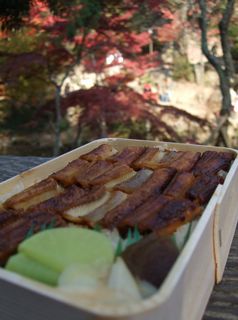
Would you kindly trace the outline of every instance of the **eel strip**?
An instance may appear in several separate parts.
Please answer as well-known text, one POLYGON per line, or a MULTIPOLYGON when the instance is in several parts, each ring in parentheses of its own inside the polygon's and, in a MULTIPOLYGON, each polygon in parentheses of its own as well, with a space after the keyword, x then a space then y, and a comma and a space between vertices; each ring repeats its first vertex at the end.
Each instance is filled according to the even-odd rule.
POLYGON ((167 235, 175 232, 177 228, 184 224, 189 222, 201 215, 202 211, 202 207, 198 206, 190 200, 186 199, 172 199, 166 203, 161 209, 157 211, 157 213, 150 216, 140 221, 138 225, 139 230, 142 232, 155 231, 161 235, 167 235))
POLYGON ((193 184, 195 180, 193 173, 189 172, 181 172, 176 175, 167 187, 163 193, 164 195, 169 196, 173 198, 182 198, 186 197, 186 194, 193 184))
MULTIPOLYGON (((108 201, 104 202, 103 204, 99 206, 95 209, 90 205, 88 206, 87 211, 88 213, 84 215, 77 215, 77 217, 73 216, 68 213, 67 214, 63 214, 64 218, 72 222, 73 222, 89 226, 89 227, 93 227, 93 225, 102 219, 108 211, 113 209, 117 206, 121 204, 127 197, 128 196, 124 193, 119 191, 113 191, 110 195, 108 201)), ((82 212, 83 211, 79 208, 78 213, 82 212)), ((82 205, 81 208, 82 210, 82 205)))
POLYGON ((75 185, 68 187, 62 194, 43 202, 36 206, 32 208, 32 210, 43 211, 57 213, 62 213, 70 209, 75 208, 83 204, 92 202, 97 200, 103 196, 105 192, 105 188, 100 186, 94 187, 91 189, 83 189, 75 185))
POLYGON ((110 193, 108 192, 104 192, 106 193, 101 194, 99 198, 91 201, 92 202, 87 202, 85 203, 69 209, 63 212, 63 217, 67 220, 78 223, 85 220, 85 217, 87 221, 88 219, 88 214, 93 211, 99 207, 103 205, 108 201, 110 197, 110 193))
POLYGON ((134 176, 128 180, 123 182, 116 185, 115 184, 114 190, 119 190, 126 193, 131 193, 133 192, 143 185, 149 178, 153 172, 152 170, 146 169, 142 169, 138 171, 135 176, 134 176))
POLYGON ((216 174, 221 170, 228 171, 229 168, 233 159, 234 159, 234 154, 233 154, 229 152, 225 152, 205 151, 202 156, 195 166, 193 171, 196 176, 199 175, 211 175, 209 176, 216 174))
POLYGON ((19 216, 20 218, 20 213, 9 209, 10 210, 1 210, 0 213, 0 228, 6 224, 8 224, 10 222, 16 220, 19 216))
POLYGON ((76 177, 76 176, 81 174, 85 172, 91 165, 91 163, 81 159, 76 159, 68 164, 67 166, 53 174, 51 176, 57 181, 65 187, 75 184, 77 182, 76 177))
POLYGON ((75 180, 76 178, 77 183, 78 183, 84 187, 87 187, 91 185, 93 180, 98 177, 113 169, 113 164, 107 161, 103 160, 98 160, 100 161, 93 162, 90 167, 86 168, 87 169, 83 171, 76 175, 75 180))
POLYGON ((90 183, 93 185, 105 185, 106 188, 111 188, 115 185, 130 178, 136 174, 136 172, 126 164, 116 163, 117 164, 113 165, 112 169, 108 170, 104 173, 91 180, 90 183))
POLYGON ((178 171, 180 172, 183 171, 189 171, 192 169, 199 159, 201 155, 200 152, 182 152, 182 155, 171 163, 170 167, 174 168, 178 171))
POLYGON ((154 194, 160 194, 170 181, 174 175, 176 171, 171 168, 163 168, 165 169, 156 170, 148 180, 143 184, 141 188, 140 188, 130 195, 128 197, 123 203, 107 213, 101 222, 106 227, 111 229, 117 226, 119 222, 127 216, 140 205, 150 196, 154 194))
POLYGON ((89 161, 104 160, 112 156, 117 153, 117 150, 112 146, 108 144, 103 144, 98 147, 87 153, 82 155, 80 158, 89 161))
POLYGON ((132 165, 134 168, 138 169, 145 168, 149 168, 153 169, 157 168, 158 164, 162 159, 164 157, 165 153, 164 151, 160 151, 160 149, 156 148, 146 148, 146 149, 142 154, 132 165))
POLYGON ((20 216, 10 221, 6 225, 1 226, 0 231, 0 265, 4 265, 11 254, 15 252, 19 243, 23 241, 27 236, 27 235, 31 230, 31 235, 41 230, 43 226, 51 225, 55 228, 56 227, 65 226, 66 224, 64 220, 58 215, 53 214, 48 212, 40 211, 35 212, 26 212, 26 214, 20 216))
POLYGON ((159 211, 159 210, 172 198, 161 195, 153 195, 147 199, 144 203, 139 206, 134 210, 120 222, 119 226, 118 226, 120 230, 124 230, 128 228, 128 227, 132 227, 138 226, 141 221, 146 220, 150 218, 155 216, 159 211))
POLYGON ((137 147, 133 146, 131 147, 127 147, 110 158, 107 160, 109 160, 113 162, 118 162, 118 161, 125 164, 130 165, 147 149, 144 147, 137 147))
POLYGON ((49 199, 61 193, 63 190, 57 183, 53 178, 48 178, 44 180, 11 197, 4 203, 4 207, 17 210, 20 209, 26 210, 28 208, 41 202, 49 199))
POLYGON ((207 203, 214 192, 216 188, 221 181, 221 177, 217 176, 213 176, 201 175, 203 176, 198 176, 188 192, 188 195, 191 200, 196 200, 199 204, 203 205, 207 203))

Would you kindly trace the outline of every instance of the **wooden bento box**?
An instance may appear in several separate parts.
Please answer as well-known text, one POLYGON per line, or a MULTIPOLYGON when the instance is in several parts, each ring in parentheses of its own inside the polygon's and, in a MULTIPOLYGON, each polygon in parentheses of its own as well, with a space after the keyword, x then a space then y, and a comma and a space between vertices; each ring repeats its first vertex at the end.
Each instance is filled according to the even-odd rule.
POLYGON ((197 320, 201 319, 214 285, 221 280, 238 219, 236 193, 238 182, 238 165, 237 150, 207 146, 182 144, 152 141, 120 139, 114 139, 100 139, 65 154, 18 175, 0 184, 0 202, 4 201, 11 196, 40 181, 47 177, 52 173, 64 167, 67 163, 92 150, 103 143, 111 144, 119 150, 127 146, 154 146, 184 151, 198 151, 203 152, 209 150, 231 152, 235 154, 235 159, 226 177, 224 184, 218 186, 198 222, 189 239, 165 280, 156 294, 138 304, 134 304, 124 307, 103 307, 94 301, 90 307, 84 307, 83 302, 68 297, 55 289, 36 282, 0 268, 0 320, 65 319, 69 320, 78 319, 151 319, 166 320, 170 319, 183 320, 197 320))

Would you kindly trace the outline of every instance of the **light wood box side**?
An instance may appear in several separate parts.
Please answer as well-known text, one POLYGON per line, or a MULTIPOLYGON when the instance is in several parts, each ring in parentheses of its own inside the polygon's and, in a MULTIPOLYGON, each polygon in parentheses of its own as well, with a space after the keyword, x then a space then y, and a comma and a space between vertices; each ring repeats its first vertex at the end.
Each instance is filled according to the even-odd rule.
POLYGON ((229 252, 236 228, 237 223, 238 219, 238 159, 236 159, 233 164, 227 176, 224 184, 220 192, 217 204, 215 213, 214 232, 214 245, 215 249, 216 271, 216 282, 219 283, 222 279, 229 252))

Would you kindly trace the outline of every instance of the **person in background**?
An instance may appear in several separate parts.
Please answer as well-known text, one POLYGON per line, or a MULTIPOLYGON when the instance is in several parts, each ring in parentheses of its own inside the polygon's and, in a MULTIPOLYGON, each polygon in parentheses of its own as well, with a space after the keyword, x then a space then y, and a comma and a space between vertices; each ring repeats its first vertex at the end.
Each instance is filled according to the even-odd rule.
POLYGON ((169 103, 171 100, 171 94, 169 85, 168 80, 166 77, 165 81, 164 88, 161 94, 160 95, 160 101, 165 103, 169 103))

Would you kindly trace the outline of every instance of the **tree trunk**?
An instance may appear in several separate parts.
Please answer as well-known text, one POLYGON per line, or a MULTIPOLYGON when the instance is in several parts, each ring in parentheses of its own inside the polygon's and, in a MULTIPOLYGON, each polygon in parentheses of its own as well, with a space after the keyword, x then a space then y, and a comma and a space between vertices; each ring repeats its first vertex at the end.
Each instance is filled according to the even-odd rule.
POLYGON ((56 85, 55 88, 55 110, 56 114, 55 129, 55 139, 53 151, 53 155, 55 156, 59 155, 62 144, 61 139, 61 124, 62 120, 61 107, 61 86, 56 85))
POLYGON ((201 31, 202 51, 216 71, 219 77, 221 93, 222 93, 222 104, 220 112, 220 115, 229 114, 231 110, 230 82, 230 77, 233 71, 232 62, 230 51, 228 35, 228 31, 230 19, 232 15, 235 0, 228 0, 224 13, 221 20, 219 24, 220 32, 220 37, 223 53, 224 66, 222 66, 217 57, 208 49, 207 36, 207 13, 206 0, 199 0, 199 4, 201 12, 201 15, 199 21, 201 31))
POLYGON ((102 112, 100 121, 101 137, 102 138, 106 138, 108 137, 107 126, 106 120, 103 112, 102 112))
POLYGON ((229 114, 231 110, 231 104, 230 87, 230 83, 229 78, 224 75, 224 73, 223 72, 220 76, 220 87, 222 95, 222 106, 220 112, 221 117, 222 115, 229 114))
POLYGON ((234 8, 235 0, 227 0, 227 4, 222 18, 219 24, 220 37, 221 41, 222 48, 226 74, 229 80, 234 78, 235 72, 234 64, 233 61, 230 48, 230 43, 228 34, 228 30, 231 17, 234 11, 234 8))

